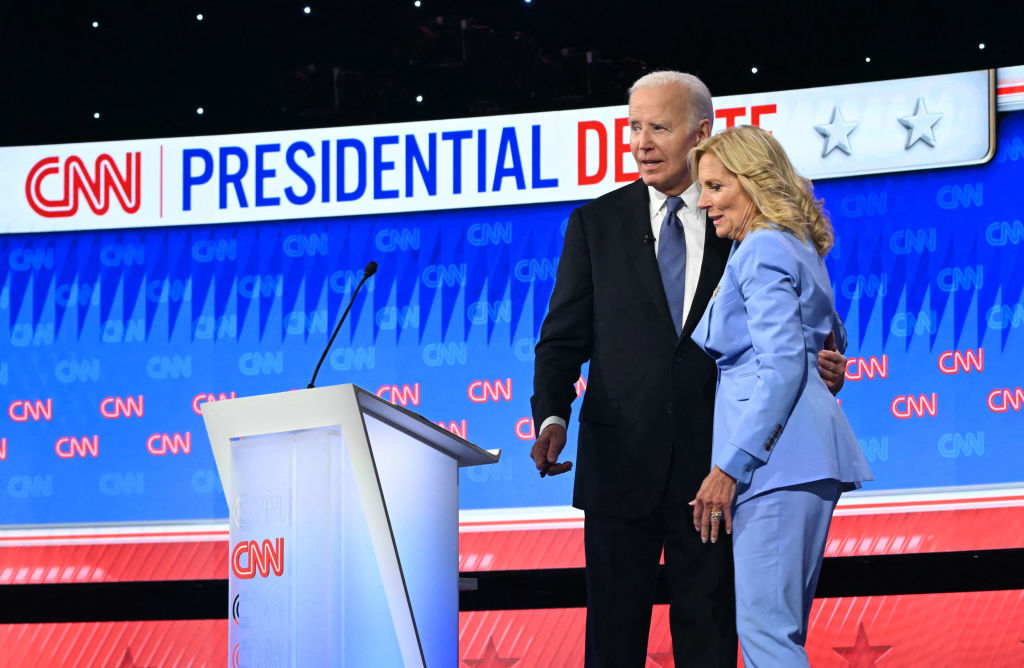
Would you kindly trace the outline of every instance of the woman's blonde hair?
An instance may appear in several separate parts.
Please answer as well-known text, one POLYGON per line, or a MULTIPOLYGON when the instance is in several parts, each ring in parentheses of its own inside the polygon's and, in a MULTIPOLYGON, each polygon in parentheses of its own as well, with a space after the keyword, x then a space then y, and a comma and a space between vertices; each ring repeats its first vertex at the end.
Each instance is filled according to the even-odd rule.
POLYGON ((743 189, 752 200, 758 212, 749 229, 784 228, 806 242, 810 240, 821 258, 825 256, 833 246, 834 232, 826 212, 822 209, 822 200, 815 199, 811 182, 797 173, 780 144, 770 133, 754 126, 738 126, 709 137, 692 149, 688 157, 690 168, 695 180, 699 181, 699 165, 701 157, 708 153, 715 155, 727 170, 737 177, 743 189))

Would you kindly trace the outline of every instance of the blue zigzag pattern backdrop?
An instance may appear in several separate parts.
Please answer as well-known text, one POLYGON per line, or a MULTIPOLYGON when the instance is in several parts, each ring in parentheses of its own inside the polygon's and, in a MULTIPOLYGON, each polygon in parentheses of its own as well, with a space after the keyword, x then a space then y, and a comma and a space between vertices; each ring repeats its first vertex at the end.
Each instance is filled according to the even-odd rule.
MULTIPOLYGON (((227 513, 197 406, 205 399, 304 388, 323 347, 370 258, 381 266, 358 297, 317 384, 353 382, 417 411, 485 447, 505 450, 499 465, 462 471, 462 508, 563 505, 571 500, 571 476, 540 480, 527 458, 533 348, 551 293, 570 203, 382 216, 0 237, 0 335, 6 353, 0 361, 0 497, 0 524, 225 518, 227 513)), ((1024 113, 1001 115, 996 157, 982 166, 821 182, 816 186, 836 226, 837 244, 828 261, 838 310, 848 324, 852 375, 840 397, 876 473, 875 489, 1016 482, 1024 478, 1024 448, 1020 448, 1024 263, 1024 209, 1019 194, 1024 178, 1024 113)))

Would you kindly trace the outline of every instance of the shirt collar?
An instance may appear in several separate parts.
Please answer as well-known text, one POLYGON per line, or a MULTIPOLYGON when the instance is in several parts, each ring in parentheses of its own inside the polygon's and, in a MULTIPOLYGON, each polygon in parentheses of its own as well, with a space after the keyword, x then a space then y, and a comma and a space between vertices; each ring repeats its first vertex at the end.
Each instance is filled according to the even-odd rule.
MULTIPOLYGON (((697 205, 700 195, 700 190, 698 184, 694 181, 685 191, 679 195, 683 201, 686 208, 694 215, 698 212, 697 205)), ((648 186, 650 213, 652 219, 658 217, 661 213, 668 196, 652 187, 648 186)))

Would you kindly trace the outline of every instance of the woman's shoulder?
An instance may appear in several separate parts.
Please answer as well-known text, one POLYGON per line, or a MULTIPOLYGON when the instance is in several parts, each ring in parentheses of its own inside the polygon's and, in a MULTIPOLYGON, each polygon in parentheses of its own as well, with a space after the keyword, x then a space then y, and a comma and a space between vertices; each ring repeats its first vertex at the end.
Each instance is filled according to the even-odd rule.
POLYGON ((772 227, 765 227, 750 231, 739 245, 734 255, 736 260, 741 264, 769 262, 791 258, 795 254, 799 252, 798 247, 805 244, 793 234, 785 230, 772 227))

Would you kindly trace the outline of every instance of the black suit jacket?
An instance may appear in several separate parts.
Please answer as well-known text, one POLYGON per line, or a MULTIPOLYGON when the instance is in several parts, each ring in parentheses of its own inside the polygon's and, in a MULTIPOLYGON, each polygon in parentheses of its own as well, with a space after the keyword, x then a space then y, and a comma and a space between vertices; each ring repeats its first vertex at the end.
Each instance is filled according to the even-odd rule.
POLYGON ((573 506, 623 517, 640 517, 653 511, 666 491, 691 500, 710 468, 714 392, 717 373, 714 362, 689 339, 723 273, 731 242, 717 237, 705 217, 705 245, 699 283, 681 336, 676 336, 650 237, 651 230, 647 187, 639 180, 575 209, 570 217, 552 296, 536 349, 532 411, 536 426, 552 415, 568 420, 582 363, 590 359, 589 377, 579 417, 580 423, 573 506))

